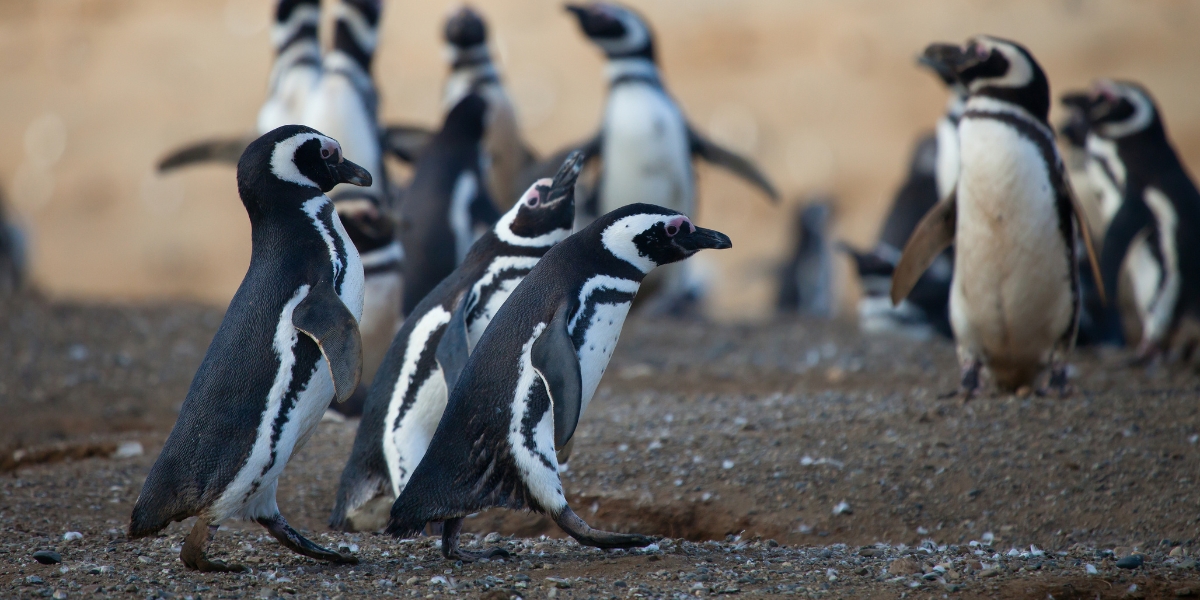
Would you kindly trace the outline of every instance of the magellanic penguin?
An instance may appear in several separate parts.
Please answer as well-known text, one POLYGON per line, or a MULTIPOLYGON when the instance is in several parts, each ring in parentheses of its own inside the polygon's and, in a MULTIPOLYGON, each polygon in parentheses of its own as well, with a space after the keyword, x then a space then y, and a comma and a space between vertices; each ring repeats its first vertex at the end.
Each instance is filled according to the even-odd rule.
MULTIPOLYGON (((656 60, 653 33, 644 19, 633 10, 615 3, 595 2, 565 6, 577 19, 583 33, 606 54, 609 91, 602 123, 598 135, 581 146, 590 154, 598 155, 602 159, 595 200, 581 201, 582 223, 630 203, 652 203, 687 214, 695 214, 695 180, 692 159, 698 157, 727 169, 764 191, 773 202, 779 198, 772 184, 750 160, 720 146, 698 133, 664 85, 656 60)), ((655 302, 655 312, 676 312, 680 301, 685 300, 692 287, 685 263, 663 270, 656 278, 661 279, 661 300, 655 302)))
POLYGON ((929 265, 952 243, 956 246, 950 302, 950 319, 962 368, 960 392, 968 397, 979 388, 980 373, 985 368, 999 388, 1008 390, 1030 385, 1048 365, 1051 371, 1049 386, 1065 394, 1068 388, 1065 359, 1074 344, 1081 298, 1075 253, 1076 237, 1082 235, 1094 268, 1096 267, 1086 220, 1069 187, 1047 118, 1050 106, 1049 83, 1042 69, 1023 46, 997 38, 981 36, 970 39, 965 46, 934 44, 925 49, 925 56, 953 71, 970 93, 959 126, 959 170, 954 194, 938 203, 922 220, 908 242, 893 276, 892 301, 899 304, 929 265))
MULTIPOLYGON (((446 558, 469 560, 481 556, 459 549, 458 538, 464 516, 494 506, 548 513, 558 525, 582 544, 600 547, 641 547, 653 542, 646 536, 603 532, 592 529, 569 508, 558 473, 556 451, 568 445, 609 361, 628 311, 643 278, 656 267, 685 259, 704 248, 730 248, 729 238, 719 232, 695 227, 685 215, 654 205, 632 203, 602 217, 549 250, 497 312, 461 371, 427 451, 393 506, 387 532, 396 536, 414 536, 431 521, 444 521, 442 552, 446 558)), ((484 557, 499 552, 494 549, 483 552, 484 557)))
POLYGON ((291 124, 270 132, 249 145, 238 165, 238 190, 251 221, 253 245, 250 266, 195 376, 171 434, 146 479, 132 513, 129 531, 131 539, 152 535, 176 520, 198 517, 179 555, 186 567, 203 571, 237 571, 245 568, 208 559, 204 551, 222 521, 232 518, 256 520, 287 548, 309 557, 341 563, 356 563, 357 559, 317 546, 292 529, 280 513, 276 501, 277 480, 291 456, 311 435, 332 399, 345 400, 356 388, 361 370, 361 346, 356 324, 363 305, 363 270, 356 251, 325 193, 341 182, 370 186, 370 172, 344 159, 339 143, 310 128, 291 124))
POLYGON ((473 242, 500 217, 484 183, 482 141, 488 102, 481 96, 473 93, 464 97, 446 117, 443 126, 422 152, 415 166, 413 178, 400 208, 400 240, 407 253, 403 268, 404 281, 403 312, 407 316, 424 297, 463 262, 473 242))
POLYGON ((780 287, 777 297, 777 310, 786 313, 793 313, 818 318, 829 318, 833 316, 835 298, 832 245, 829 240, 833 199, 826 197, 817 197, 803 202, 802 208, 796 209, 792 237, 794 244, 790 259, 783 267, 780 279, 780 287))
POLYGON ((555 178, 537 181, 488 233, 475 242, 463 263, 418 304, 396 336, 369 394, 350 459, 343 471, 330 526, 338 530, 362 531, 381 529, 387 522, 387 511, 422 458, 438 424, 458 372, 498 309, 546 251, 569 235, 574 222, 574 186, 583 162, 578 152, 564 163, 555 178))
POLYGON ((1173 340, 1184 316, 1200 317, 1200 193, 1169 140, 1155 101, 1143 87, 1135 83, 1102 80, 1095 82, 1083 108, 1088 120, 1089 171, 1102 190, 1103 213, 1110 218, 1100 259, 1108 297, 1114 297, 1121 266, 1127 263, 1142 327, 1142 338, 1137 352, 1140 360, 1150 359, 1168 349, 1174 341, 1195 345, 1193 340, 1173 340))

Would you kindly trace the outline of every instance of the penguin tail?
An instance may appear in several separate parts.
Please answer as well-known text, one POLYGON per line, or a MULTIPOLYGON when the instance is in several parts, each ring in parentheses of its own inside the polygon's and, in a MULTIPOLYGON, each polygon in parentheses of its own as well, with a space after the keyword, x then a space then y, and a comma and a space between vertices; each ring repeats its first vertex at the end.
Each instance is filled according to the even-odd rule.
POLYGON ((387 521, 387 512, 378 515, 374 514, 380 512, 376 505, 384 503, 390 507, 390 485, 386 478, 368 474, 364 475, 353 472, 349 465, 342 475, 334 506, 328 525, 332 530, 349 532, 375 530, 381 529, 387 521))
POLYGON ((215 162, 236 165, 245 149, 256 138, 251 136, 242 136, 233 138, 205 140, 193 143, 175 150, 160 159, 157 168, 160 173, 165 173, 183 167, 194 164, 215 162))

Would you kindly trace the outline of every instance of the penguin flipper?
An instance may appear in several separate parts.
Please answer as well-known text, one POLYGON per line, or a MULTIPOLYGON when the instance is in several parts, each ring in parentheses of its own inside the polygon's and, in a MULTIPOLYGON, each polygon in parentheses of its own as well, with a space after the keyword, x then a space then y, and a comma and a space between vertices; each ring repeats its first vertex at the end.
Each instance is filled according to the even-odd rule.
POLYGON ((447 389, 452 390, 468 358, 468 348, 467 329, 465 321, 467 292, 462 292, 455 309, 436 349, 435 357, 442 369, 447 389))
POLYGON ((920 221, 906 244, 899 262, 895 266, 892 277, 891 300, 895 306, 906 298, 922 275, 945 249, 953 243, 956 229, 956 196, 952 195, 945 200, 935 205, 920 221))
POLYGON ((362 343, 356 319, 337 295, 332 286, 324 280, 313 286, 308 295, 295 307, 292 316, 292 324, 316 342, 330 368, 337 401, 342 402, 348 399, 358 385, 362 370, 362 343))
POLYGON ((565 302, 560 305, 550 323, 533 344, 531 350, 531 364, 545 382, 551 399, 554 411, 555 443, 557 448, 563 448, 572 437, 578 423, 582 406, 582 379, 576 349, 567 329, 569 318, 569 303, 565 302))
POLYGON ((773 203, 777 204, 779 200, 778 193, 768 178, 755 166, 751 160, 721 146, 699 134, 695 129, 688 125, 687 132, 691 153, 715 165, 722 166, 748 182, 758 187, 764 191, 773 203))
POLYGON ((1139 232, 1153 225, 1152 215, 1143 200, 1134 196, 1126 196, 1120 207, 1111 220, 1106 233, 1099 261, 1103 287, 1108 297, 1116 299, 1120 270, 1130 245, 1139 232))
POLYGON ((435 132, 427 128, 413 125, 388 125, 382 132, 382 145, 385 150, 401 161, 413 164, 432 138, 435 132))
POLYGON ((186 166, 197 163, 212 162, 227 163, 236 165, 247 146, 259 136, 251 135, 232 138, 206 140, 186 145, 169 153, 158 162, 157 169, 161 174, 186 166))

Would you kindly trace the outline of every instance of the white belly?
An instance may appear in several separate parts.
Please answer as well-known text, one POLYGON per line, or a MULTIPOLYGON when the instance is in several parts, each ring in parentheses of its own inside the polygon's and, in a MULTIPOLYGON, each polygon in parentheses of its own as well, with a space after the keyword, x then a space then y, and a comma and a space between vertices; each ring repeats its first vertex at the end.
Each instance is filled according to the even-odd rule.
POLYGON ((1136 309, 1144 327, 1149 317, 1151 308, 1162 281, 1162 270, 1160 264, 1155 260, 1148 242, 1148 230, 1137 234, 1131 243, 1123 266, 1130 279, 1136 309))
POLYGON ((960 169, 957 204, 956 256, 950 306, 952 324, 959 347, 988 362, 1044 363, 1050 351, 1071 325, 1074 303, 1071 291, 1073 268, 1059 228, 1055 191, 1049 181, 1047 168, 1035 144, 1019 136, 1014 129, 992 120, 966 119, 960 124, 960 169))
POLYGON ((311 65, 298 65, 289 69, 280 76, 276 87, 260 109, 257 121, 258 134, 264 134, 281 126, 298 123, 302 120, 307 100, 314 89, 319 78, 320 69, 311 65))
POLYGON ((430 338, 445 328, 452 315, 439 305, 421 317, 410 334, 399 374, 390 397, 383 433, 383 452, 391 480, 393 493, 398 496, 413 471, 423 458, 447 403, 448 392, 442 370, 436 365, 429 374, 419 380, 418 363, 436 350, 428 345, 430 338), (407 408, 403 406, 405 400, 416 387, 414 402, 407 408))
POLYGON ((527 415, 531 410, 537 410, 529 404, 528 398, 534 387, 545 385, 531 364, 531 346, 545 329, 547 323, 541 323, 535 327, 531 337, 524 343, 518 362, 518 375, 507 438, 511 454, 524 482, 540 506, 553 514, 558 514, 567 503, 558 474, 558 465, 555 451, 553 410, 544 410, 541 415, 527 415), (523 423, 527 416, 537 419, 528 440, 523 429, 523 423))
POLYGON ((601 215, 631 203, 651 203, 689 214, 694 212, 694 183, 686 127, 677 108, 667 95, 649 85, 620 85, 610 94, 604 123, 603 171, 601 215))
MULTIPOLYGON (((367 113, 362 99, 352 82, 339 73, 328 73, 320 79, 306 105, 302 123, 336 140, 342 146, 344 158, 353 162, 368 170, 372 177, 372 185, 368 188, 382 198, 384 190, 384 174, 382 170, 382 153, 374 116, 367 113)), ((341 183, 339 187, 350 185, 341 183)))
POLYGON ((597 304, 595 312, 587 326, 583 345, 577 350, 580 363, 582 384, 582 404, 580 414, 584 414, 609 363, 622 329, 623 323, 631 307, 631 303, 597 304))

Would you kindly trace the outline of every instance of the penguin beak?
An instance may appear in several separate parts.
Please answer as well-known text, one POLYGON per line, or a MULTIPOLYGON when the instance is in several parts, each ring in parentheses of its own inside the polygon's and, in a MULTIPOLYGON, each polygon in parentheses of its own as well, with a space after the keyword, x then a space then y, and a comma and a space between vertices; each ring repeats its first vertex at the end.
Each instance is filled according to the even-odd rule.
POLYGON ((694 231, 687 233, 681 233, 674 238, 674 243, 689 253, 693 253, 703 249, 727 249, 733 247, 730 238, 724 234, 714 230, 696 227, 694 231))
POLYGON ((347 183, 358 186, 369 187, 372 183, 372 176, 366 169, 350 161, 344 159, 340 162, 335 164, 327 164, 330 170, 336 183, 347 183))
MULTIPOLYGON (((954 85, 957 81, 957 74, 948 64, 935 60, 925 53, 917 58, 918 64, 931 70, 947 85, 954 85)), ((926 53, 930 50, 926 48, 926 53)))
POLYGON ((948 75, 954 80, 967 69, 980 63, 981 59, 976 52, 968 51, 957 44, 935 43, 928 46, 919 59, 920 63, 932 69, 944 78, 948 75))
POLYGON ((583 152, 576 150, 568 156, 557 172, 552 182, 547 204, 560 201, 573 195, 578 177, 583 168, 586 158, 583 152))
POLYGON ((589 14, 589 9, 587 6, 576 4, 567 4, 563 7, 568 11, 574 14, 581 24, 586 22, 586 20, 589 14))

